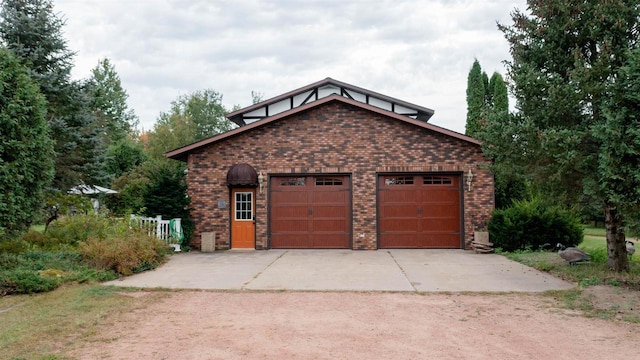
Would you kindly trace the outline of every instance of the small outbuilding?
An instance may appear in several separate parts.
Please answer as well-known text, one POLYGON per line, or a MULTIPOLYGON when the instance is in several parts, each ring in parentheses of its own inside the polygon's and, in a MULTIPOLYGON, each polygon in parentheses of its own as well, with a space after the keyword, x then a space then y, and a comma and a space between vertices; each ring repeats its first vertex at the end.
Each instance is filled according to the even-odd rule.
POLYGON ((287 248, 315 249, 320 248, 355 249, 402 248, 469 248, 475 230, 484 228, 494 207, 494 180, 477 139, 427 123, 435 111, 332 79, 328 78, 228 114, 228 118, 240 127, 167 153, 168 158, 188 162, 188 193, 191 199, 191 212, 196 228, 192 246, 199 249, 202 233, 215 233, 215 249, 248 248, 256 249, 287 248))

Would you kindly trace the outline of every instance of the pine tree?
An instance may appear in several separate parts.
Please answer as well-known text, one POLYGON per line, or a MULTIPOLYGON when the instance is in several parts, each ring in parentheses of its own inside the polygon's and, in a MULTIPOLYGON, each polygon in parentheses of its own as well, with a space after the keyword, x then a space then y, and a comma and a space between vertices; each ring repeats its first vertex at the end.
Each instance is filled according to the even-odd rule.
POLYGON ((502 114, 507 114, 509 110, 508 107, 508 93, 507 88, 502 76, 498 73, 494 72, 489 82, 489 100, 490 98, 489 106, 492 112, 496 112, 502 114))
POLYGON ((45 119, 46 107, 46 100, 40 92, 37 84, 29 75, 28 69, 22 66, 10 51, 0 48, 0 219, 0 229, 12 235, 25 230, 41 208, 44 189, 49 186, 53 178, 54 165, 53 158, 53 142, 45 119))
POLYGON ((477 59, 476 58, 468 75, 466 96, 467 94, 467 116, 465 133, 470 136, 474 136, 481 128, 486 106, 486 95, 487 93, 484 81, 486 74, 483 75, 481 67, 477 59))
POLYGON ((54 15, 53 4, 51 0, 3 0, 0 17, 0 36, 5 46, 16 54, 30 70, 31 74, 37 81, 50 106, 56 107, 60 102, 65 103, 64 98, 66 94, 74 55, 67 47, 66 41, 62 35, 62 29, 65 24, 64 20, 54 15))
POLYGON ((109 144, 123 140, 127 136, 134 138, 136 134, 136 127, 138 123, 138 119, 133 110, 129 109, 127 103, 128 95, 122 87, 121 80, 114 67, 108 59, 104 57, 92 71, 92 75, 88 84, 90 88, 92 102, 92 106, 109 144))
POLYGON ((104 182, 104 142, 99 138, 100 133, 95 124, 96 119, 91 110, 85 84, 71 81, 70 75, 74 53, 67 48, 66 40, 61 36, 65 21, 54 13, 52 0, 3 0, 0 14, 0 37, 5 46, 16 54, 30 71, 30 75, 39 83, 41 91, 47 101, 47 112, 46 116, 55 144, 55 175, 52 187, 63 191, 82 182, 104 182))
MULTIPOLYGON (((640 43, 640 7, 636 1, 617 0, 604 2, 586 2, 581 0, 535 1, 529 0, 527 14, 517 10, 512 13, 513 24, 509 26, 499 25, 509 43, 513 59, 508 66, 519 113, 508 126, 504 126, 502 134, 495 133, 494 139, 509 137, 514 140, 504 149, 512 155, 512 161, 521 165, 546 194, 569 204, 576 204, 585 195, 599 200, 603 208, 607 230, 608 265, 617 271, 628 271, 629 267, 624 240, 624 208, 638 206, 640 179, 638 160, 637 119, 633 114, 638 108, 638 100, 629 89, 636 89, 637 79, 638 47, 640 43), (517 142, 521 148, 511 146, 517 142)), ((496 148, 504 145, 496 142, 496 148)))

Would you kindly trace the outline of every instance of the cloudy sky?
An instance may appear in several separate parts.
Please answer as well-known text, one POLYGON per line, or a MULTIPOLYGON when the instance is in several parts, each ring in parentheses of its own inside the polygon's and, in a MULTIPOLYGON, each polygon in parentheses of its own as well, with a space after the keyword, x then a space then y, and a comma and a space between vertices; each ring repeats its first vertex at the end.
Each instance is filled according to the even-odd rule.
POLYGON ((475 57, 490 76, 495 71, 505 74, 502 61, 509 59, 508 44, 496 27, 496 22, 510 24, 510 13, 515 8, 526 9, 525 0, 393 0, 359 1, 337 0, 290 0, 268 1, 236 0, 54 0, 55 10, 66 19, 65 34, 70 50, 77 52, 73 78, 87 78, 100 59, 107 57, 114 65, 129 96, 129 106, 135 110, 144 129, 151 129, 161 111, 168 111, 170 103, 179 96, 203 89, 214 89, 222 94, 225 107, 251 105, 251 91, 259 92, 266 99, 329 77, 435 110, 431 123, 463 133, 466 115, 466 78, 475 57))

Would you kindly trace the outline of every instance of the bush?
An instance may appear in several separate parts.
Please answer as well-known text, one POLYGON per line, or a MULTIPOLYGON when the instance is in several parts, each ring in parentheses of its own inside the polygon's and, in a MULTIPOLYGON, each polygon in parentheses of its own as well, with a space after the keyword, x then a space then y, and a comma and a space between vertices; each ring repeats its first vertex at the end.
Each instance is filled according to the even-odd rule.
POLYGON ((37 250, 39 251, 29 251, 22 254, 0 253, 0 296, 11 294, 24 294, 49 291, 54 289, 63 283, 73 281, 82 282, 114 280, 118 276, 112 271, 90 269, 87 264, 83 262, 81 254, 74 252, 51 252, 37 250))
POLYGON ((538 199, 530 200, 514 201, 513 205, 506 209, 500 209, 494 210, 492 218, 488 225, 491 239, 495 246, 501 248, 505 251, 511 251, 528 249, 535 250, 555 247, 556 243, 561 243, 567 246, 576 246, 582 241, 583 231, 580 221, 577 215, 570 211, 564 210, 554 206, 548 206, 538 199))
POLYGON ((163 262, 170 249, 162 242, 137 228, 131 229, 127 220, 107 218, 100 216, 64 217, 53 225, 47 233, 29 232, 18 238, 0 240, 0 296, 9 294, 32 293, 53 290, 62 283, 75 281, 80 282, 113 280, 119 275, 128 275, 133 273, 155 268, 163 262))
POLYGON ((19 254, 26 251, 30 248, 30 244, 18 238, 19 239, 3 239, 5 240, 0 239, 0 254, 2 253, 15 254, 19 254))
POLYGON ((34 251, 24 252, 21 256, 24 262, 21 266, 37 271, 48 269, 57 269, 65 271, 72 271, 82 265, 82 256, 77 252, 62 252, 34 251))
POLYGON ((109 218, 102 216, 87 215, 85 216, 67 216, 61 217, 58 221, 51 224, 46 234, 48 241, 48 246, 61 245, 69 245, 76 246, 81 242, 85 241, 90 237, 97 237, 103 239, 114 235, 119 231, 118 226, 118 220, 109 218))
MULTIPOLYGON (((93 207, 90 200, 86 196, 70 195, 54 191, 50 191, 46 197, 46 207, 47 209, 53 206, 58 206, 60 215, 84 215, 93 214, 93 207)), ((48 214, 42 219, 44 224, 48 215, 48 214)))
POLYGON ((166 255, 169 251, 164 243, 157 239, 149 236, 145 233, 137 229, 129 229, 124 236, 115 237, 111 237, 107 239, 95 237, 90 238, 80 244, 79 249, 85 260, 91 267, 102 270, 111 270, 121 275, 128 275, 146 270, 155 268, 164 261, 166 255))
POLYGON ((41 248, 43 248, 47 246, 49 242, 47 236, 43 234, 40 232, 32 230, 29 230, 29 231, 23 234, 21 238, 25 243, 31 244, 41 248))
POLYGON ((41 276, 38 272, 17 268, 19 269, 4 270, 0 270, 0 296, 11 294, 27 294, 51 291, 58 287, 62 282, 61 278, 48 276, 41 276))

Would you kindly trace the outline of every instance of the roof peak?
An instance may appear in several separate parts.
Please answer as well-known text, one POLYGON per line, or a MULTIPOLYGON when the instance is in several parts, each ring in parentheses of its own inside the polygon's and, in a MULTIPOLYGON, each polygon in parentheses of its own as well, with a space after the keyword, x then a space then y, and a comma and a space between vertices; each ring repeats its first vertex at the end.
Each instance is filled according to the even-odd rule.
POLYGON ((391 97, 328 77, 323 80, 308 85, 230 113, 225 116, 238 125, 243 126, 321 99, 334 94, 404 116, 421 121, 427 122, 434 113, 434 110, 391 97))

